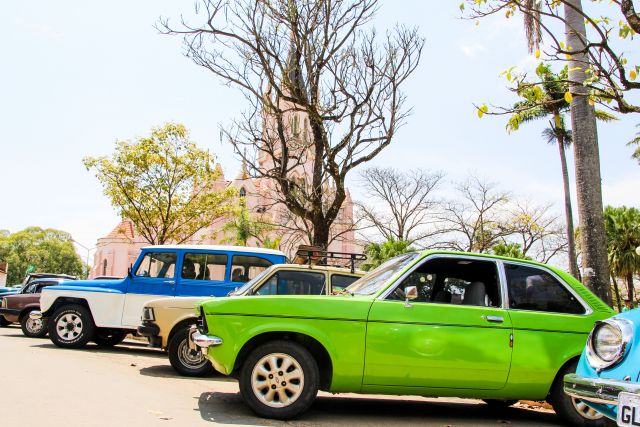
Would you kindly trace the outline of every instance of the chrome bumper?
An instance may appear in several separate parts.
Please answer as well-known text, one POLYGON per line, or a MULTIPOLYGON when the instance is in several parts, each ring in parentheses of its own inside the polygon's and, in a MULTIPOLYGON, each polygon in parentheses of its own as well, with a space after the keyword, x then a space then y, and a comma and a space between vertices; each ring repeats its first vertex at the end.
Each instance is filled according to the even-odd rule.
POLYGON ((188 338, 188 345, 191 350, 198 350, 198 348, 207 348, 211 346, 217 346, 222 344, 222 339, 216 336, 210 335, 206 335, 202 334, 198 331, 195 325, 189 329, 188 338))
POLYGON ((609 405, 618 405, 618 396, 620 392, 624 392, 640 394, 640 383, 626 381, 587 377, 583 377, 576 374, 569 374, 564 377, 564 392, 573 397, 590 402, 609 405))
POLYGON ((39 320, 43 318, 42 312, 41 311, 33 310, 35 311, 31 311, 29 315, 30 319, 35 320, 39 320))

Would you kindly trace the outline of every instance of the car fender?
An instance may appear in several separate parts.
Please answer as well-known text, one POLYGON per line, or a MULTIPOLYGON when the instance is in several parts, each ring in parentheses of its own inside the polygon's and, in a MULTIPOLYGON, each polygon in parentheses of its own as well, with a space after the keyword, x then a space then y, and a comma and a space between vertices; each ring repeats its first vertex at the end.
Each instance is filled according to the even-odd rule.
POLYGON ((94 287, 71 287, 51 286, 43 290, 40 300, 40 305, 42 313, 47 317, 52 316, 55 309, 61 305, 78 303, 76 301, 85 301, 92 315, 95 325, 99 327, 107 327, 122 328, 121 322, 125 295, 122 291, 117 289, 94 287))

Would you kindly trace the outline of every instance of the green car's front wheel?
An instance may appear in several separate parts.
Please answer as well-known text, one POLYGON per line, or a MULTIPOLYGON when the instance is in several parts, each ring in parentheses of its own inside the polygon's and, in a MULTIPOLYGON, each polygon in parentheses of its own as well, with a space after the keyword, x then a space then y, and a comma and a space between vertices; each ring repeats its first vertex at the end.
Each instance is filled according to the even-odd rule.
POLYGON ((317 394, 319 386, 319 371, 317 363, 308 350, 301 345, 290 341, 279 340, 264 344, 253 350, 241 368, 239 381, 240 391, 244 401, 255 413, 262 417, 285 420, 293 418, 307 410, 313 402, 317 394))

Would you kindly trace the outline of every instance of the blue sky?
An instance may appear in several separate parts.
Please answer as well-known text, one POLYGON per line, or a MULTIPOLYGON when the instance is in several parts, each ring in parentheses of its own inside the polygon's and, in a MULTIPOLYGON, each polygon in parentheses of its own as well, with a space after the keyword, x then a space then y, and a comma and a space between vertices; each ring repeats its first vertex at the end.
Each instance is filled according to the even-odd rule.
MULTIPOLYGON (((237 90, 223 86, 218 79, 183 56, 180 39, 160 35, 152 26, 159 16, 177 17, 181 11, 190 12, 193 3, 162 0, 113 1, 102 3, 79 1, 52 2, 37 0, 29 2, 7 2, 0 17, 3 63, 0 69, 0 118, 3 130, 0 155, 0 228, 14 232, 32 225, 64 229, 85 246, 94 247, 97 238, 109 232, 119 219, 102 192, 99 182, 82 166, 81 157, 109 154, 116 139, 127 139, 147 133, 150 128, 169 120, 182 122, 189 128, 195 141, 217 154, 227 177, 235 176, 240 166, 230 147, 219 141, 219 125, 226 125, 243 110, 243 99, 237 90)), ((370 165, 440 170, 447 173, 447 182, 461 179, 471 171, 499 184, 502 189, 536 201, 553 203, 560 214, 562 191, 557 149, 541 141, 540 134, 546 122, 529 124, 509 136, 504 130, 506 117, 477 119, 472 103, 488 102, 506 106, 515 100, 498 73, 513 65, 531 68, 537 62, 526 54, 520 21, 497 19, 475 25, 459 18, 458 2, 382 0, 375 24, 380 32, 397 24, 418 25, 426 41, 421 64, 405 88, 413 113, 390 148, 382 152, 370 165)), ((630 158, 631 150, 624 144, 634 135, 639 116, 626 116, 616 123, 599 126, 604 202, 639 206, 640 166, 630 158)), ((350 187, 356 201, 360 193, 354 174, 350 187)))

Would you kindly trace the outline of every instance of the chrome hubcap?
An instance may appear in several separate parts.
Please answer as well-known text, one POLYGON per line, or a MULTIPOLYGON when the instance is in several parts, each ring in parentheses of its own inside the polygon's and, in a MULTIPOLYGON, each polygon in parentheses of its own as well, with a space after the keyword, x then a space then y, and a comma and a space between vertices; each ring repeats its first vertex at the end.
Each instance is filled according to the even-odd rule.
POLYGON ((183 365, 187 366, 187 367, 196 369, 204 366, 207 362, 206 358, 201 350, 192 350, 189 348, 187 339, 185 339, 179 344, 178 352, 179 358, 183 365))
POLYGON ((288 406, 294 403, 300 396, 304 387, 304 373, 298 361, 288 354, 278 353, 273 353, 265 356, 257 362, 252 372, 251 379, 251 383, 254 394, 262 403, 270 407, 276 408, 280 408, 288 406))
POLYGON ((587 405, 581 400, 572 397, 572 403, 577 412, 584 418, 590 420, 596 420, 602 418, 604 415, 597 411, 591 408, 587 405))
POLYGON ((38 333, 42 330, 43 326, 43 323, 41 319, 33 319, 29 318, 26 322, 25 326, 27 330, 31 333, 38 333))
POLYGON ((75 314, 71 313, 67 313, 62 316, 56 323, 56 330, 60 338, 69 341, 74 339, 78 337, 82 332, 83 327, 83 323, 81 318, 75 314))

